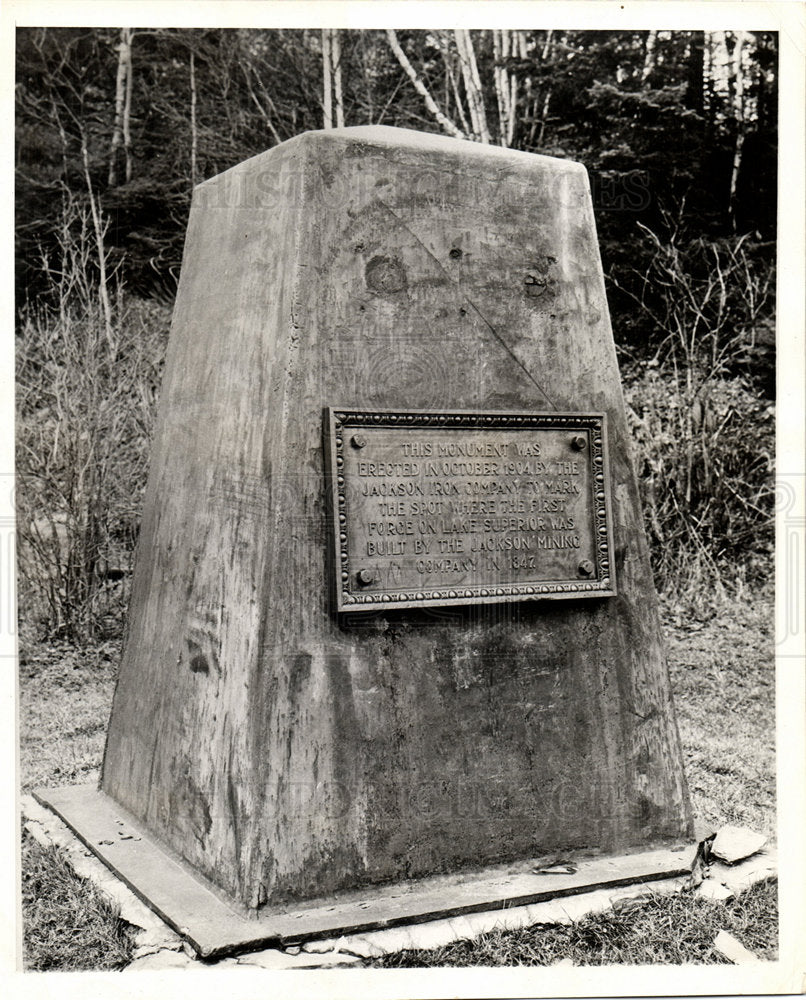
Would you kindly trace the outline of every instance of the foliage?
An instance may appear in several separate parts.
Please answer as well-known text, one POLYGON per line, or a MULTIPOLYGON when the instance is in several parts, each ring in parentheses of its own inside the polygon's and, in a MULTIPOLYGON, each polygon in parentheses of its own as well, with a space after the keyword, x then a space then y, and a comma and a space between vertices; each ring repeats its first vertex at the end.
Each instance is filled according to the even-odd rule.
POLYGON ((58 307, 23 307, 17 339, 17 442, 19 575, 22 603, 47 631, 70 636, 89 636, 120 625, 120 578, 128 572, 138 528, 152 426, 167 333, 167 313, 163 307, 117 295, 112 324, 107 327, 89 276, 95 242, 85 210, 67 203, 57 260, 43 255, 42 264, 55 288, 58 307))
POLYGON ((634 453, 659 588, 697 596, 764 580, 773 552, 774 407, 769 400, 774 385, 773 334, 769 321, 774 280, 772 263, 745 237, 710 241, 686 236, 682 226, 666 215, 664 239, 642 226, 643 237, 650 250, 643 275, 633 268, 635 291, 628 292, 642 313, 650 318, 654 328, 643 358, 625 368, 634 453))
POLYGON ((24 967, 28 971, 46 971, 113 970, 123 968, 131 961, 132 947, 132 931, 94 887, 75 873, 62 853, 55 847, 44 848, 27 835, 23 842, 22 908, 24 921, 23 950, 24 967))
MULTIPOLYGON (((467 33, 480 79, 476 88, 464 73, 457 43, 462 32, 408 30, 396 37, 417 76, 443 114, 471 136, 473 96, 495 137, 520 149, 582 160, 591 174, 606 268, 610 272, 632 259, 636 221, 656 230, 665 200, 686 203, 686 218, 709 239, 750 231, 770 240, 775 226, 776 128, 775 97, 776 43, 774 34, 757 33, 745 47, 741 112, 737 111, 735 69, 729 61, 737 39, 729 32, 474 31, 467 33), (745 166, 739 173, 737 195, 731 202, 731 171, 740 134, 745 166), (726 64, 710 65, 717 48, 726 64)), ((143 294, 174 290, 192 185, 303 131, 323 127, 321 32, 310 30, 135 29, 131 35, 130 181, 119 170, 112 183, 109 162, 122 154, 114 141, 118 31, 110 29, 19 29, 17 86, 18 292, 45 291, 32 262, 58 229, 58 208, 53 196, 65 184, 75 195, 87 189, 80 154, 86 144, 90 179, 113 222, 109 236, 114 260, 124 261, 127 286, 143 294)), ((398 62, 383 30, 341 31, 344 116, 347 124, 384 124, 438 131, 442 128, 398 62)), ((623 340, 631 336, 629 303, 617 295, 613 303, 615 326, 623 340)))
POLYGON ((768 574, 774 545, 773 483, 774 451, 774 406, 750 391, 744 378, 712 379, 693 390, 683 374, 659 371, 649 364, 626 391, 636 465, 658 589, 674 593, 685 603, 733 592, 745 585, 762 583, 768 574))

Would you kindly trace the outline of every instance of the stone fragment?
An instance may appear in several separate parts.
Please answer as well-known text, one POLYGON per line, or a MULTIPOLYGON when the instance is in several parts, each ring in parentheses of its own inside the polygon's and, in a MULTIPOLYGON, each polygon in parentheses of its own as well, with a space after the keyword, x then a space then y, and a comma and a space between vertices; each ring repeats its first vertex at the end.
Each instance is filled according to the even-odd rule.
POLYGON ((172 950, 180 950, 182 946, 182 940, 175 932, 166 925, 160 926, 156 924, 143 929, 137 934, 135 939, 137 948, 142 950, 143 954, 154 952, 165 949, 172 950))
POLYGON ((185 969, 195 964, 193 960, 181 951, 162 950, 136 959, 123 971, 158 971, 170 969, 185 969))
POLYGON ((711 854, 729 864, 733 864, 746 858, 758 852, 766 842, 766 837, 747 828, 726 825, 720 829, 712 845, 711 854))
POLYGON ((772 848, 764 848, 754 856, 732 865, 717 861, 711 866, 711 877, 717 879, 737 894, 743 891, 761 880, 777 875, 777 853, 772 848))
POLYGON ((712 825, 695 818, 694 827, 694 835, 695 839, 699 844, 713 839, 717 832, 712 825))
POLYGON ((746 948, 732 935, 721 929, 714 941, 713 947, 720 954, 734 964, 739 964, 754 963, 760 961, 757 956, 746 948))
POLYGON ((242 966, 253 966, 273 970, 298 969, 308 969, 350 965, 360 962, 360 958, 354 955, 337 952, 329 952, 322 954, 301 953, 295 956, 277 949, 266 949, 259 952, 238 956, 237 963, 242 966))
POLYGON ((722 901, 730 899, 734 897, 735 893, 719 881, 710 878, 704 880, 696 891, 697 896, 717 901, 722 901))

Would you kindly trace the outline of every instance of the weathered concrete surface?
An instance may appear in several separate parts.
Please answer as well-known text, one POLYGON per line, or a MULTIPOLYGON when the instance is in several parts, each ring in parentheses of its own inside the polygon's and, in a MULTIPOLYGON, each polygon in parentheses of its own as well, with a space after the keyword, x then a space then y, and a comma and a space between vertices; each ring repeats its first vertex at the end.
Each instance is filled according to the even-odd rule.
POLYGON ((102 787, 208 878, 247 907, 322 895, 337 889, 559 851, 596 847, 611 851, 681 838, 690 833, 690 812, 634 478, 586 174, 577 164, 397 130, 368 128, 302 135, 200 186, 194 195, 145 504, 128 633, 108 736, 102 787), (533 603, 437 612, 390 612, 350 624, 331 614, 321 438, 325 405, 463 409, 605 411, 608 418, 618 597, 597 602, 533 603))
POLYGON ((389 886, 372 886, 319 898, 314 902, 264 907, 257 916, 236 911, 215 887, 204 884, 199 874, 137 824, 119 805, 93 786, 81 785, 35 792, 40 801, 47 802, 101 861, 176 931, 203 958, 279 945, 286 947, 315 938, 354 933, 436 918, 577 895, 597 887, 615 888, 626 884, 651 883, 669 876, 691 876, 697 865, 698 849, 693 845, 637 852, 613 857, 595 856, 577 859, 567 872, 545 874, 545 859, 530 859, 487 867, 479 871, 436 876, 389 886), (118 837, 119 824, 136 836, 118 837))
POLYGON ((316 954, 347 953, 369 959, 406 950, 434 949, 464 940, 472 940, 492 931, 516 929, 542 925, 567 925, 594 914, 610 910, 615 903, 681 892, 688 880, 683 878, 661 880, 647 885, 633 885, 592 891, 575 896, 533 904, 458 916, 353 935, 345 935, 335 939, 317 940, 303 944, 303 951, 316 954))
POLYGON ((22 795, 21 810, 25 830, 43 847, 56 846, 62 850, 71 867, 79 877, 87 879, 116 907, 121 919, 139 929, 134 936, 134 959, 165 951, 180 951, 183 945, 182 938, 137 897, 119 878, 80 842, 66 824, 49 810, 44 808, 30 795, 22 795))
MULTIPOLYGON (((301 945, 262 949, 227 958, 203 962, 198 960, 196 951, 142 904, 113 872, 95 858, 60 819, 29 795, 22 798, 22 812, 26 828, 42 845, 59 845, 78 873, 89 880, 120 908, 121 918, 145 928, 138 933, 132 963, 125 969, 134 971, 179 968, 207 968, 216 969, 260 965, 265 968, 316 968, 352 964, 362 958, 370 958, 403 950, 436 948, 461 940, 472 940, 493 930, 522 928, 538 925, 568 924, 638 898, 678 893, 690 886, 699 873, 699 867, 690 876, 655 880, 649 883, 614 886, 523 906, 510 906, 377 930, 310 940, 301 945)), ((230 929, 225 915, 218 923, 221 944, 232 946, 234 942, 225 938, 230 929)), ((207 910, 221 906, 214 900, 207 910)), ((257 929, 259 921, 253 921, 253 929, 257 929)))

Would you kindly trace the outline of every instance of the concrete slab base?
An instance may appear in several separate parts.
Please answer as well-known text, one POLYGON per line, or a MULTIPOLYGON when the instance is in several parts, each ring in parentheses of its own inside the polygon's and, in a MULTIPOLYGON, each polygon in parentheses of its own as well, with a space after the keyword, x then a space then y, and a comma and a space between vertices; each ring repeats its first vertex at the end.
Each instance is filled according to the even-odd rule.
POLYGON ((36 800, 53 811, 71 828, 86 847, 204 959, 274 946, 286 947, 328 938, 333 942, 325 951, 332 951, 336 939, 400 925, 414 925, 491 911, 500 926, 510 926, 505 917, 515 908, 529 908, 544 901, 566 899, 600 890, 690 877, 697 861, 698 845, 690 844, 611 857, 581 857, 553 868, 538 858, 467 873, 446 875, 352 892, 289 906, 265 908, 257 918, 237 912, 181 860, 141 829, 129 814, 93 786, 74 786, 36 791, 36 800))

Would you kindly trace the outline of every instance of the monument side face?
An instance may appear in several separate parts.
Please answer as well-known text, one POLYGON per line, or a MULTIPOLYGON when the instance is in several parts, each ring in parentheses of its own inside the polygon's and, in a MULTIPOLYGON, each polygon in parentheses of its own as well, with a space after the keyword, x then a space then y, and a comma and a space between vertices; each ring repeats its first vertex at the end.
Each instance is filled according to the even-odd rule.
MULTIPOLYGON (((573 849, 616 850, 681 838, 690 832, 690 813, 629 443, 586 175, 580 165, 399 130, 371 128, 308 133, 197 188, 190 221, 137 558, 128 636, 109 729, 102 786, 207 877, 247 906, 318 896, 337 889, 573 849), (336 615, 323 450, 323 412, 327 407, 408 411, 603 413, 606 419, 616 597, 380 610, 361 616, 336 615)), ((393 521, 407 508, 387 505, 393 521)))

